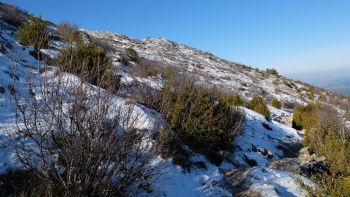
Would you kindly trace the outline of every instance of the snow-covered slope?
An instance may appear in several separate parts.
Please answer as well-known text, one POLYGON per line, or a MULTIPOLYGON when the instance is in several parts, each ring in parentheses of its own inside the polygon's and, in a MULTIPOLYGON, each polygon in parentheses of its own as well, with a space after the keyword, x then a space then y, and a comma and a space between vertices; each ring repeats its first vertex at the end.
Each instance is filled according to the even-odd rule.
MULTIPOLYGON (((133 39, 124 35, 108 32, 102 32, 82 30, 85 34, 86 38, 95 41, 105 48, 109 54, 114 60, 114 65, 120 70, 119 73, 126 78, 130 79, 130 75, 122 71, 130 69, 120 63, 121 55, 129 48, 136 50, 140 57, 153 61, 157 65, 164 68, 172 67, 183 73, 187 74, 194 78, 197 82, 217 87, 225 91, 237 94, 248 100, 255 96, 262 96, 268 103, 273 99, 277 99, 283 102, 289 108, 296 104, 305 104, 309 102, 320 102, 333 108, 337 111, 339 116, 350 126, 350 103, 347 97, 298 81, 291 80, 281 76, 268 74, 264 71, 220 58, 212 54, 181 44, 176 43, 163 38, 148 38, 141 40, 133 39)), ((159 78, 155 77, 147 77, 146 81, 153 86, 159 87, 159 78)))
MULTIPOLYGON (((192 161, 205 163, 206 168, 195 168, 188 172, 172 163, 170 159, 164 159, 159 156, 155 163, 165 163, 164 175, 158 180, 154 182, 153 191, 144 196, 232 196, 237 194, 244 195, 255 193, 264 196, 302 196, 307 195, 299 183, 314 186, 311 182, 297 172, 283 168, 275 167, 271 163, 288 158, 297 157, 299 144, 303 137, 303 133, 292 128, 284 120, 292 115, 290 109, 276 109, 270 106, 273 121, 268 121, 261 115, 243 107, 246 117, 242 134, 235 139, 236 146, 233 154, 227 152, 225 161, 219 166, 212 164, 202 155, 193 153, 192 161)), ((305 103, 312 99, 326 97, 323 101, 333 96, 330 92, 320 90, 311 99, 307 95, 311 86, 298 82, 291 81, 277 75, 268 75, 264 72, 219 58, 211 54, 163 39, 148 38, 141 41, 117 34, 106 32, 97 32, 82 30, 91 39, 96 39, 108 45, 110 50, 106 51, 114 58, 114 65, 118 73, 123 75, 122 82, 127 87, 136 81, 157 89, 162 87, 162 80, 161 76, 151 77, 133 77, 118 60, 126 48, 132 48, 137 51, 140 56, 159 63, 163 67, 175 66, 180 72, 189 74, 197 78, 199 82, 209 85, 214 85, 226 91, 238 93, 247 100, 255 95, 263 96, 268 101, 275 97, 285 103, 305 103)), ((39 62, 28 53, 32 48, 20 45, 15 34, 15 29, 0 20, 0 121, 0 135, 4 136, 6 131, 14 121, 11 105, 11 84, 15 81, 17 87, 16 91, 30 91, 22 84, 26 83, 26 77, 30 74, 39 77, 46 76, 50 73, 39 73, 39 65, 44 66, 46 62, 39 62)), ((151 127, 162 121, 160 115, 139 104, 135 104, 136 113, 142 113, 147 125, 140 125, 140 128, 151 127)), ((0 172, 16 167, 15 157, 5 148, 0 148, 0 172)), ((65 42, 51 41, 49 50, 42 51, 49 56, 54 57, 59 54, 58 49, 65 46, 65 42)), ((339 110, 339 114, 345 114, 345 110, 340 103, 331 105, 339 110)), ((121 104, 126 103, 129 99, 119 96, 114 96, 121 104)), ((69 79, 73 79, 77 76, 67 74, 69 79)))

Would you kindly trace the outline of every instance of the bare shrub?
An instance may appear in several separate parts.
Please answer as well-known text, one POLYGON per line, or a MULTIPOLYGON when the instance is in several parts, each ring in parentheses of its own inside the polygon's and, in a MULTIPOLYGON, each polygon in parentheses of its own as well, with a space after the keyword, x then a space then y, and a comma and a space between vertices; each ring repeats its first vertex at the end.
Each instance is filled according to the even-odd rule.
POLYGON ((0 2, 0 15, 3 20, 8 23, 18 28, 19 27, 24 23, 27 17, 27 14, 23 11, 16 7, 9 4, 3 3, 0 2))
MULTIPOLYGON (((67 73, 50 71, 44 74, 38 88, 32 87, 34 77, 28 77, 28 87, 35 89, 35 94, 24 93, 18 91, 14 96, 16 120, 16 129, 9 131, 10 142, 7 147, 14 149, 18 160, 24 169, 29 171, 33 174, 28 177, 28 181, 37 179, 37 187, 27 188, 23 192, 39 196, 117 196, 134 195, 142 191, 150 192, 152 189, 151 184, 158 172, 158 166, 150 163, 155 159, 157 146, 151 139, 152 131, 142 130, 143 120, 134 108, 135 105, 125 103, 106 90, 94 87, 77 77, 67 73)), ((18 193, 22 191, 14 190, 18 193)))
POLYGON ((136 68, 133 70, 132 74, 136 76, 143 77, 153 77, 158 75, 159 73, 160 75, 161 66, 157 62, 142 58, 139 58, 138 61, 136 68))
POLYGON ((61 37, 62 36, 66 41, 73 42, 78 42, 82 40, 82 39, 79 33, 79 29, 77 25, 69 23, 70 22, 61 22, 57 27, 57 31, 61 37))

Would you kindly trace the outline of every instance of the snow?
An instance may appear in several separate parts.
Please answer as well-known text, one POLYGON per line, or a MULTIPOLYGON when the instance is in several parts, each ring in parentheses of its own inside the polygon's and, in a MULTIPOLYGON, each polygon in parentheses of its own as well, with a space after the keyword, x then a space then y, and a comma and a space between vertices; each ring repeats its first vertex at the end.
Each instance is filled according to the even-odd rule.
POLYGON ((164 196, 171 197, 184 196, 188 197, 207 196, 231 196, 231 192, 226 188, 222 187, 223 181, 223 176, 220 172, 220 168, 212 164, 208 161, 202 156, 197 154, 190 159, 194 160, 203 161, 207 167, 207 169, 199 169, 195 168, 188 172, 184 171, 181 167, 171 164, 171 160, 166 160, 167 166, 161 180, 155 183, 155 188, 159 188, 151 195, 163 194, 164 196))
MULTIPOLYGON (((283 84, 273 84, 280 77, 274 76, 267 77, 252 69, 245 69, 234 63, 216 57, 207 53, 163 39, 145 39, 141 41, 129 38, 125 36, 108 32, 97 32, 82 30, 96 38, 104 38, 111 41, 117 52, 110 54, 115 59, 119 57, 119 52, 131 46, 143 57, 161 62, 165 66, 174 65, 193 76, 199 82, 220 86, 237 93, 247 99, 259 93, 259 88, 265 91, 268 98, 273 97, 285 102, 306 103, 305 99, 300 97, 293 89, 287 87, 283 84), (243 87, 247 90, 240 90, 243 84, 247 84, 243 87), (279 88, 282 92, 276 92, 279 88)), ((299 143, 303 137, 302 133, 278 121, 278 118, 292 116, 291 111, 277 109, 269 106, 273 119, 269 121, 262 115, 243 107, 241 109, 247 115, 242 132, 235 140, 236 148, 233 152, 231 159, 248 169, 249 188, 262 190, 262 196, 304 196, 305 193, 298 184, 299 180, 308 186, 313 184, 305 177, 284 171, 271 169, 267 167, 271 160, 285 158, 284 153, 277 146, 299 143), (254 160, 257 166, 248 166, 246 159, 254 160), (261 149, 267 150, 271 157, 262 154, 261 149)), ((80 79, 72 74, 62 73, 58 76, 53 75, 54 69, 41 75, 37 72, 40 65, 45 63, 36 61, 28 52, 34 49, 19 44, 11 31, 1 27, 0 32, 0 43, 12 43, 12 49, 6 49, 6 54, 0 52, 0 85, 6 89, 6 93, 0 95, 0 138, 4 138, 6 129, 11 128, 14 121, 11 106, 11 97, 7 88, 10 83, 15 81, 19 91, 28 92, 25 87, 26 77, 31 73, 38 84, 40 76, 45 80, 53 82, 59 79, 63 80, 66 88, 79 84, 80 79), (14 69, 16 76, 10 75, 14 69)), ((189 172, 185 171, 180 167, 173 164, 171 160, 158 157, 157 162, 165 163, 166 167, 160 181, 155 181, 153 187, 154 191, 148 196, 232 196, 232 192, 225 184, 225 177, 222 170, 239 170, 241 166, 237 166, 231 162, 225 160, 219 167, 211 163, 202 155, 194 153, 190 160, 204 162, 208 169, 200 169, 194 168, 189 172)), ((154 111, 123 97, 115 95, 111 98, 117 109, 128 110, 132 105, 132 116, 137 122, 135 126, 139 129, 151 129, 164 124, 162 116, 154 111)), ((163 84, 161 76, 141 78, 133 76, 126 70, 118 70, 123 85, 130 86, 135 82, 141 83, 159 90, 163 84)), ((18 167, 14 154, 8 149, 0 147, 0 174, 9 169, 18 167)), ((49 44, 53 47, 41 51, 51 57, 57 57, 59 53, 58 49, 65 46, 64 42, 54 41, 49 44)), ((102 90, 98 87, 91 85, 86 85, 91 96, 102 90)), ((116 69, 122 65, 115 64, 116 69)), ((299 88, 303 85, 296 83, 299 88)), ((117 111, 110 111, 112 115, 117 111)), ((4 24, 0 20, 0 26, 4 24)))
POLYGON ((235 144, 242 149, 235 152, 236 158, 240 163, 244 164, 244 157, 255 160, 259 166, 265 166, 269 161, 269 159, 258 151, 252 151, 253 147, 257 148, 255 149, 263 148, 267 150, 271 153, 273 158, 283 158, 283 151, 277 148, 281 141, 288 144, 298 143, 303 138, 299 135, 298 131, 285 125, 275 121, 270 122, 266 120, 264 116, 246 108, 242 108, 246 115, 246 121, 244 125, 244 131, 240 136, 235 139, 235 144), (267 124, 272 130, 267 129, 261 124, 263 123, 267 124))
MULTIPOLYGON (((164 67, 175 66, 180 69, 183 73, 190 73, 200 82, 224 87, 229 90, 237 93, 247 99, 258 93, 256 87, 268 93, 267 94, 284 102, 300 103, 303 104, 308 99, 305 97, 299 97, 295 89, 291 89, 281 82, 285 79, 278 76, 266 76, 256 70, 247 68, 243 68, 238 64, 221 59, 211 54, 180 44, 172 42, 163 38, 149 38, 141 40, 142 41, 134 39, 118 34, 114 34, 110 32, 100 32, 84 30, 84 32, 95 38, 101 38, 106 40, 110 40, 110 44, 116 49, 116 52, 109 54, 115 57, 119 57, 119 54, 127 48, 132 48, 136 50, 140 56, 161 63, 164 67), (245 91, 238 90, 243 86, 240 84, 246 84, 245 91), (279 83, 274 84, 275 80, 279 83)), ((296 85, 301 87, 302 85, 295 82, 296 85)))
MULTIPOLYGON (((243 133, 234 141, 241 151, 234 152, 237 157, 243 154, 257 161, 257 166, 251 168, 248 172, 248 179, 251 189, 258 189, 262 192, 261 195, 266 197, 275 196, 306 196, 306 192, 300 188, 299 183, 302 182, 307 185, 313 186, 313 184, 305 177, 284 171, 271 169, 267 167, 269 159, 259 153, 251 151, 251 146, 262 147, 271 151, 275 159, 279 158, 283 158, 283 151, 276 149, 279 140, 292 143, 299 142, 302 138, 297 131, 282 124, 274 121, 268 123, 263 116, 246 108, 241 108, 246 114, 246 121, 243 133), (262 121, 269 124, 273 130, 270 131, 261 126, 262 121), (267 138, 270 134, 275 140, 267 138)), ((207 161, 203 156, 197 155, 191 160, 202 161, 207 165, 207 170, 196 168, 189 172, 185 172, 182 168, 169 164, 164 175, 164 179, 158 187, 157 193, 165 194, 163 196, 232 196, 231 191, 223 185, 223 180, 224 176, 222 173, 224 169, 229 170, 237 169, 231 163, 224 161, 220 166, 216 166, 207 161)), ((278 114, 287 113, 275 108, 274 113, 278 114)), ((239 161, 244 162, 241 158, 235 158, 239 161)))
POLYGON ((54 58, 58 57, 60 53, 59 52, 59 51, 51 49, 41 49, 40 51, 45 54, 49 56, 50 58, 54 58))
POLYGON ((306 178, 299 175, 292 174, 288 172, 261 167, 255 167, 249 173, 251 183, 252 181, 251 189, 258 189, 262 191, 262 196, 273 197, 277 197, 281 196, 286 197, 303 196, 307 196, 307 192, 300 188, 300 181, 309 186, 313 188, 313 184, 306 178))

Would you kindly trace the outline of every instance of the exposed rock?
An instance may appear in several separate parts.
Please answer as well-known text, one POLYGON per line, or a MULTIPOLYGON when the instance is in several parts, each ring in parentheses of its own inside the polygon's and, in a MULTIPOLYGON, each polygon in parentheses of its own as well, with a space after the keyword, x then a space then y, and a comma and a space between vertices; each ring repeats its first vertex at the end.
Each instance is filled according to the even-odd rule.
POLYGON ((264 156, 269 159, 273 158, 273 154, 265 148, 259 148, 258 151, 264 156))
POLYGON ((229 186, 233 193, 236 194, 243 192, 248 190, 250 184, 248 180, 248 176, 250 171, 250 168, 240 168, 238 169, 228 170, 224 170, 223 173, 225 179, 224 179, 227 186, 229 186))
POLYGON ((301 174, 301 172, 302 172, 299 164, 296 158, 285 158, 283 159, 271 161, 269 165, 267 166, 270 168, 280 170, 291 172, 297 174, 301 174))
POLYGON ((325 163, 325 157, 317 157, 317 155, 308 147, 304 147, 306 148, 301 149, 299 153, 298 161, 303 172, 304 173, 308 175, 309 175, 313 172, 317 172, 326 170, 325 163))
POLYGON ((287 126, 292 127, 293 118, 292 114, 291 116, 286 116, 282 117, 282 122, 286 124, 287 126))
POLYGON ((280 143, 276 148, 283 151, 283 153, 284 157, 291 158, 293 158, 298 157, 299 153, 299 152, 303 146, 299 143, 286 143, 282 141, 280 143))
POLYGON ((234 196, 237 197, 262 197, 263 195, 262 196, 262 191, 259 189, 250 189, 243 191, 235 194, 234 196))

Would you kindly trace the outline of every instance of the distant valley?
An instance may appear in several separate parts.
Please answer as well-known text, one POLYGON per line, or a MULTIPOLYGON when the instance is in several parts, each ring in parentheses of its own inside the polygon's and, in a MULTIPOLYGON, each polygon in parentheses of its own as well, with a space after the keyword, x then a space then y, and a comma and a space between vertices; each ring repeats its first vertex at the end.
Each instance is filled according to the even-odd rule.
POLYGON ((298 74, 292 74, 288 77, 299 80, 304 81, 313 85, 327 89, 336 93, 339 93, 348 96, 350 95, 350 68, 341 68, 343 69, 338 69, 332 70, 306 73, 298 74))

